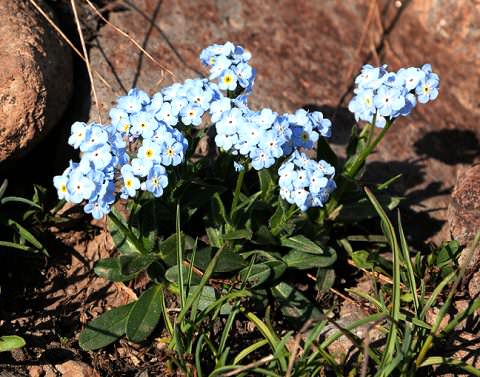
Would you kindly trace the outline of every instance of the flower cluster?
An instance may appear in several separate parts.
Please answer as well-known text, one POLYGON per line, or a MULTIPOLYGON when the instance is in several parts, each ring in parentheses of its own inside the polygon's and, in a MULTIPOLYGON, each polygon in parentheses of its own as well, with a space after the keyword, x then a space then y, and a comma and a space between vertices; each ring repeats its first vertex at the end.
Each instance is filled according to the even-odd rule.
POLYGON ((215 44, 208 47, 201 52, 200 57, 201 62, 210 69, 209 80, 219 79, 218 87, 222 90, 227 90, 231 92, 236 91, 239 87, 244 89, 246 93, 251 93, 255 77, 255 71, 248 63, 251 57, 250 53, 246 51, 240 46, 235 46, 232 42, 228 42, 222 45, 215 44))
POLYGON ((57 189, 59 198, 75 203, 79 203, 86 200, 87 202, 84 208, 86 213, 91 213, 94 218, 101 218, 110 211, 110 206, 115 200, 115 167, 124 164, 128 161, 124 141, 113 126, 104 127, 98 124, 88 125, 82 122, 76 122, 72 125, 71 134, 68 143, 83 153, 79 163, 70 162, 70 166, 59 176, 54 177, 54 184, 57 189))
POLYGON ((310 207, 316 207, 323 206, 326 202, 330 194, 336 187, 335 181, 333 180, 335 173, 334 167, 323 160, 317 161, 312 160, 302 152, 295 151, 280 167, 278 171, 280 191, 280 196, 291 204, 296 204, 303 212, 310 207))
POLYGON ((438 96, 439 78, 437 74, 433 73, 430 65, 426 64, 420 68, 413 67, 400 69, 398 72, 388 72, 386 66, 378 67, 374 67, 370 65, 364 65, 360 74, 355 80, 356 87, 354 91, 355 94, 349 104, 349 110, 354 113, 356 120, 363 120, 371 123, 375 120, 375 126, 383 128, 387 121, 391 121, 396 117, 409 115, 418 102, 423 103, 433 100, 438 96))
POLYGON ((238 155, 251 160, 252 167, 257 170, 271 167, 278 158, 290 155, 296 149, 312 149, 318 140, 319 136, 329 137, 331 133, 331 123, 328 119, 324 119, 322 113, 318 111, 310 113, 303 109, 297 110, 295 114, 288 114, 280 115, 269 109, 265 109, 255 112, 247 108, 232 107, 231 100, 221 100, 224 105, 221 110, 217 109, 216 103, 212 103, 212 120, 217 120, 215 126, 217 133, 215 140, 217 146, 234 155, 238 155))
MULTIPOLYGON (((251 55, 241 47, 228 42, 223 45, 213 45, 202 51, 199 59, 211 69, 209 79, 195 79, 173 84, 150 97, 147 93, 137 89, 130 90, 127 95, 118 98, 116 106, 110 110, 111 124, 106 126, 76 122, 72 127, 69 144, 82 152, 80 163, 72 162, 62 175, 54 177, 54 184, 58 191, 59 198, 75 203, 85 202, 84 211, 98 219, 109 213, 111 206, 118 197, 124 198, 135 197, 139 190, 147 191, 156 197, 162 196, 169 182, 167 170, 184 162, 189 142, 180 130, 189 126, 197 127, 201 125, 204 115, 208 113, 216 132, 215 141, 218 147, 238 157, 234 167, 240 171, 248 161, 255 170, 272 167, 278 159, 291 156, 288 161, 300 161, 300 151, 314 148, 319 137, 329 137, 331 133, 331 122, 318 111, 311 112, 301 109, 292 114, 280 115, 269 109, 254 111, 247 107, 247 97, 251 93, 255 77, 255 71, 248 63, 251 55), (219 79, 219 83, 212 83, 213 79, 219 79)), ((296 193, 289 194, 288 198, 305 210, 310 206, 322 205, 334 187, 333 178, 334 168, 325 163, 310 161, 303 169, 313 183, 308 187, 295 184, 296 193), (314 182, 321 168, 329 183, 323 188, 314 182), (300 188, 308 193, 304 200, 300 199, 300 188)), ((283 180, 285 190, 291 187, 283 180)), ((288 162, 281 169, 288 169, 288 162)))

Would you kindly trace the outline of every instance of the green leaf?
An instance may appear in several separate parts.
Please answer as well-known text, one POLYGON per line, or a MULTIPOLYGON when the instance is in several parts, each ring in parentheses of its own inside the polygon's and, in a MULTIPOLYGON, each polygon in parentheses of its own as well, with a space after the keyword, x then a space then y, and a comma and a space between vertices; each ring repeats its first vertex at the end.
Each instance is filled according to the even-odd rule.
POLYGON ((255 237, 254 242, 258 244, 265 245, 274 245, 278 244, 278 240, 272 233, 268 226, 264 225, 260 225, 255 233, 255 237))
POLYGON ((0 352, 4 352, 9 351, 20 348, 22 348, 26 343, 24 339, 18 336, 14 335, 9 335, 11 336, 0 336, 0 352))
POLYGON ((281 241, 282 246, 289 247, 297 251, 305 253, 321 255, 325 254, 325 251, 318 245, 306 237, 302 235, 299 235, 287 238, 283 238, 281 241))
MULTIPOLYGON (((209 306, 217 301, 215 290, 213 287, 209 286, 204 286, 202 289, 200 296, 198 298, 198 310, 202 311, 209 307, 209 306)), ((189 292, 188 297, 189 299, 193 297, 195 290, 198 289, 199 285, 194 285, 196 286, 192 286, 189 292)))
POLYGON ((188 186, 181 198, 182 208, 189 208, 189 215, 191 216, 200 208, 211 201, 213 195, 217 194, 222 194, 226 189, 225 187, 217 185, 212 185, 204 183, 195 182, 188 186))
POLYGON ((15 202, 29 205, 38 209, 43 210, 43 208, 39 205, 28 199, 20 197, 12 196, 7 196, 9 197, 5 197, 0 200, 0 204, 4 204, 10 202, 15 202))
POLYGON ((137 274, 146 269, 156 260, 158 259, 158 255, 150 254, 140 255, 124 255, 117 257, 107 258, 97 262, 94 268, 95 273, 99 276, 111 281, 125 281, 133 279, 137 274))
POLYGON ((29 231, 21 225, 15 221, 11 219, 9 219, 7 223, 10 226, 15 229, 18 234, 26 241, 33 245, 36 249, 40 251, 44 254, 48 256, 49 256, 49 254, 46 249, 38 239, 29 231))
MULTIPOLYGON (((176 256, 177 248, 177 235, 178 234, 174 233, 160 243, 158 247, 158 251, 157 255, 164 261, 167 266, 171 266, 176 265, 177 261, 177 254, 176 256)), ((191 237, 181 232, 181 239, 182 245, 185 250, 189 250, 193 248, 194 241, 191 237)))
POLYGON ((336 275, 335 274, 335 270, 331 268, 318 268, 316 278, 316 286, 319 292, 323 293, 327 291, 331 288, 333 287, 335 280, 336 275))
POLYGON ((130 303, 110 310, 97 317, 86 325, 79 338, 79 345, 83 350, 90 351, 102 348, 112 343, 125 334, 125 327, 129 313, 132 308, 134 303, 130 303))
POLYGON ((134 304, 128 316, 126 327, 126 334, 129 340, 136 342, 140 342, 146 339, 150 335, 157 325, 160 319, 162 312, 163 291, 161 285, 154 285, 142 294, 138 300, 134 304))
POLYGON ((211 210, 212 218, 215 224, 220 225, 226 224, 229 222, 226 213, 225 207, 223 202, 218 192, 211 197, 211 210))
POLYGON ((207 227, 206 230, 207 235, 211 246, 219 248, 223 246, 224 241, 223 239, 221 230, 215 228, 209 227, 207 227))
POLYGON ((312 302, 296 289, 286 283, 282 282, 272 288, 272 293, 274 297, 278 299, 281 306, 281 310, 284 315, 290 319, 294 320, 300 325, 309 319, 315 320, 319 320, 323 319, 323 315, 312 303, 312 302))
MULTIPOLYGON (((220 256, 214 271, 215 272, 219 273, 236 271, 241 269, 247 265, 247 263, 242 256, 233 252, 229 250, 224 250, 220 256)), ((210 262, 214 254, 211 247, 206 247, 197 251, 195 258, 194 265, 200 269, 205 270, 210 262)))
POLYGON ((282 258, 289 268, 304 269, 308 269, 318 267, 327 267, 331 265, 335 262, 337 257, 334 249, 329 248, 330 254, 325 253, 324 255, 317 255, 311 254, 296 250, 292 250, 286 255, 282 258))
MULTIPOLYGON (((373 218, 379 216, 375 210, 370 203, 365 197, 353 203, 347 204, 343 204, 338 214, 335 218, 336 221, 343 222, 357 222, 373 218)), ((377 194, 377 199, 382 206, 392 210, 400 204, 402 197, 394 197, 389 195, 385 193, 377 194)))
POLYGON ((7 188, 8 184, 8 180, 6 179, 5 178, 0 187, 0 199, 2 198, 7 188))
MULTIPOLYGON (((176 266, 172 266, 167 270, 165 274, 165 278, 169 281, 173 283, 177 283, 179 282, 178 275, 178 267, 176 266)), ((188 279, 189 270, 186 266, 182 266, 182 272, 184 280, 184 284, 187 285, 188 279)), ((201 279, 198 275, 192 273, 191 284, 195 285, 199 284, 201 279)))
POLYGON ((264 200, 268 200, 271 195, 275 189, 276 184, 275 183, 271 173, 269 169, 263 169, 258 171, 258 175, 259 179, 261 192, 262 192, 262 196, 264 200))
POLYGON ((239 229, 227 233, 223 235, 223 239, 226 240, 232 240, 245 239, 250 240, 252 237, 252 231, 245 229, 239 229))
POLYGON ((125 255, 129 255, 142 254, 142 250, 138 246, 136 242, 130 237, 128 235, 128 225, 126 221, 120 213, 112 207, 112 216, 108 216, 107 220, 107 224, 109 232, 119 252, 125 255))
MULTIPOLYGON (((280 260, 270 260, 265 262, 253 265, 248 276, 247 282, 250 287, 256 287, 268 281, 274 281, 278 279, 285 271, 287 267, 286 263, 280 260)), ((239 275, 242 281, 246 278, 249 268, 247 267, 239 271, 239 275)))
POLYGON ((373 269, 375 265, 374 261, 372 261, 371 255, 368 251, 364 250, 359 250, 352 253, 352 259, 355 265, 359 268, 361 268, 369 270, 373 269))

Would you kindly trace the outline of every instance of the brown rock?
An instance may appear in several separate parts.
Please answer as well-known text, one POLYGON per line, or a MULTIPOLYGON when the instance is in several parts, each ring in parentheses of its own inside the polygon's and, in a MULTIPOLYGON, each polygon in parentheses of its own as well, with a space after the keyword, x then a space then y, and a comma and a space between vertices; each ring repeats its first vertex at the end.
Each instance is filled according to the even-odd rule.
POLYGON ((41 377, 44 375, 44 371, 42 367, 38 365, 34 365, 34 366, 29 367, 29 377, 41 377))
MULTIPOLYGON (((475 236, 476 232, 480 230, 480 164, 472 167, 460 175, 453 191, 448 209, 448 218, 450 231, 453 238, 457 240, 463 245, 467 245, 472 241, 475 236)), ((467 268, 468 272, 480 271, 480 245, 473 251, 473 255, 467 268)), ((461 260, 465 260, 469 252, 467 248, 461 257, 461 260)))
POLYGON ((378 170, 385 169, 391 177, 395 166, 403 175, 400 184, 395 186, 399 194, 408 195, 412 212, 404 214, 419 225, 405 228, 407 233, 412 232, 416 238, 431 238, 437 243, 448 238, 447 211, 451 191, 455 183, 458 170, 480 160, 480 108, 478 100, 480 96, 480 49, 470 47, 480 45, 480 33, 477 26, 480 22, 480 7, 478 3, 464 0, 437 1, 406 1, 396 10, 391 1, 386 3, 382 21, 384 26, 382 43, 378 48, 377 59, 395 69, 405 66, 418 66, 429 62, 440 77, 441 82, 440 95, 435 102, 418 106, 410 117, 398 120, 378 149, 377 159, 383 163, 375 166, 378 170))
POLYGON ((61 376, 70 377, 100 377, 100 375, 91 367, 83 362, 71 360, 59 365, 56 365, 56 369, 63 375, 61 376))
MULTIPOLYGON (((56 33, 27 0, 1 0, 0 5, 0 60, 3 64, 0 73, 0 117, 2 121, 0 128, 0 162, 9 159, 20 156, 26 152, 47 133, 60 118, 64 111, 72 93, 72 64, 70 51, 59 39, 56 33)), ((47 10, 46 4, 40 2, 41 6, 47 10)))
MULTIPOLYGON (((251 102, 253 107, 268 106, 279 112, 292 111, 308 103, 336 106, 338 100, 350 85, 350 79, 344 75, 358 58, 356 54, 359 35, 368 11, 368 2, 340 2, 331 0, 319 2, 314 0, 262 1, 247 0, 240 2, 206 0, 202 1, 175 1, 137 0, 129 3, 128 10, 110 14, 110 21, 127 32, 140 43, 144 42, 148 51, 175 74, 175 79, 167 74, 165 80, 159 84, 161 76, 160 68, 139 52, 135 46, 108 26, 101 29, 97 41, 99 47, 91 50, 92 65, 103 74, 118 93, 136 86, 151 93, 172 82, 208 73, 198 60, 201 50, 213 43, 221 43, 229 40, 242 45, 253 53, 252 63, 257 69, 257 79, 253 97, 251 102)), ((99 81, 97 86, 104 118, 117 97, 99 81)), ((91 109, 91 118, 96 120, 96 108, 91 109)), ((372 41, 378 32, 367 32, 372 41)), ((360 59, 366 58, 368 51, 360 53, 360 59)))
MULTIPOLYGON (((403 210, 406 231, 418 241, 432 239, 437 242, 445 238, 446 209, 459 167, 470 165, 480 157, 480 105, 480 49, 471 47, 480 45, 480 34, 476 25, 480 24, 480 6, 465 0, 395 2, 391 1, 375 2, 367 0, 351 2, 328 0, 245 1, 235 2, 224 0, 212 1, 137 0, 129 2, 128 11, 110 13, 110 20, 143 44, 150 53, 175 74, 175 78, 166 75, 162 83, 160 69, 136 49, 131 43, 108 26, 101 28, 98 39, 98 48, 93 48, 91 54, 92 63, 114 87, 116 94, 96 80, 104 121, 117 96, 135 85, 151 93, 172 82, 196 76, 205 70, 198 61, 200 50, 209 45, 229 40, 242 45, 252 52, 252 63, 257 69, 257 78, 251 103, 254 110, 266 105, 278 112, 290 112, 307 104, 321 105, 331 117, 339 102, 345 108, 351 95, 351 83, 364 63, 378 64, 387 63, 392 69, 430 63, 442 79, 439 99, 427 105, 419 105, 411 117, 398 120, 371 159, 369 175, 376 180, 404 174, 394 188, 396 193, 410 198, 408 211, 403 210)), ((347 111, 341 109, 335 116, 332 144, 337 151, 343 151, 352 121, 347 111)), ((96 120, 96 109, 92 107, 91 118, 96 120)))

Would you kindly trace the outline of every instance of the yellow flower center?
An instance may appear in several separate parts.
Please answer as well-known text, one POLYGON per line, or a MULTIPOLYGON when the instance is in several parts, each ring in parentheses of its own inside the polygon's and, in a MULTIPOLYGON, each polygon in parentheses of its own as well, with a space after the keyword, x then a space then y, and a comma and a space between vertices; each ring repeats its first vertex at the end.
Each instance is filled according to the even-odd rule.
POLYGON ((66 185, 62 185, 60 189, 62 191, 60 192, 66 193, 67 192, 67 188, 66 185))
POLYGON ((125 132, 129 130, 129 124, 127 123, 125 123, 123 127, 123 129, 125 132))
POLYGON ((228 83, 227 84, 232 82, 233 81, 233 77, 231 75, 228 75, 224 76, 224 80, 223 78, 224 83, 228 83))
POLYGON ((145 154, 147 158, 152 158, 154 154, 153 150, 151 149, 147 149, 145 154))
POLYGON ((125 184, 127 185, 125 186, 129 188, 133 186, 133 181, 131 179, 127 179, 125 184))
POLYGON ((174 154, 174 150, 172 148, 168 148, 166 152, 169 157, 172 157, 174 154))

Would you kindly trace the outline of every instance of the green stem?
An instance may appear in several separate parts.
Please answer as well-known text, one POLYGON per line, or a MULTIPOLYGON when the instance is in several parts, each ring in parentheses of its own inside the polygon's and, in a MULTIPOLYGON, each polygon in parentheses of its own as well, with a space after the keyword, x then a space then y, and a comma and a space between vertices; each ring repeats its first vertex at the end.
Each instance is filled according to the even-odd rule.
POLYGON ((177 202, 176 211, 176 248, 177 260, 178 278, 180 293, 180 305, 182 309, 184 305, 186 298, 184 282, 183 273, 183 251, 181 231, 180 220, 180 206, 177 202))
MULTIPOLYGON (((366 147, 358 156, 352 165, 344 171, 344 175, 351 178, 356 178, 357 175, 360 169, 363 165, 368 157, 383 138, 390 127, 392 123, 391 119, 390 121, 387 121, 386 125, 372 142, 370 140, 366 147)), ((371 139, 371 137, 368 138, 371 139)))
POLYGON ((237 178, 235 190, 230 212, 230 218, 232 218, 234 212, 238 204, 241 188, 242 187, 245 174, 245 170, 241 170, 243 171, 240 171, 238 176, 237 178))
MULTIPOLYGON (((364 164, 367 158, 373 151, 383 138, 393 122, 393 120, 387 121, 385 126, 373 141, 372 140, 374 130, 375 120, 367 126, 371 128, 368 131, 367 146, 361 152, 350 166, 344 170, 343 175, 348 178, 356 179, 361 168, 364 164)), ((337 190, 335 192, 330 199, 320 217, 320 221, 322 221, 332 213, 338 206, 341 198, 350 186, 351 184, 348 179, 344 180, 341 180, 337 190)))

